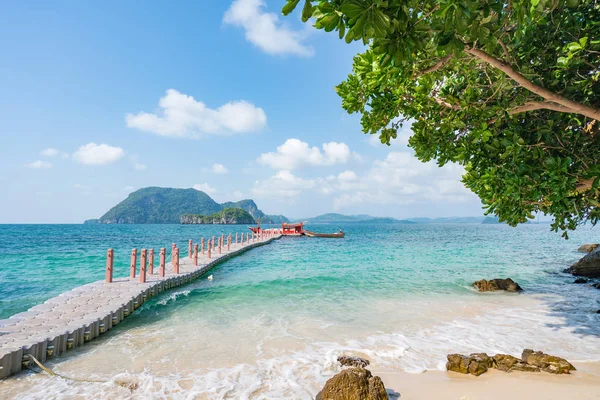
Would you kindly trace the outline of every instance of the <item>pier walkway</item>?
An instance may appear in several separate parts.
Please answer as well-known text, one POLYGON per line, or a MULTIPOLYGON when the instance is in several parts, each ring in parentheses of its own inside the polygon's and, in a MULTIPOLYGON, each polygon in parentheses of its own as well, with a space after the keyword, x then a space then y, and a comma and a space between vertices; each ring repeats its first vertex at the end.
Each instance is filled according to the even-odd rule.
POLYGON ((236 233, 235 242, 232 236, 208 239, 206 248, 204 239, 198 244, 188 243, 188 257, 179 259, 179 249, 174 243, 171 249, 171 260, 167 262, 165 249, 160 249, 158 268, 154 269, 154 250, 141 250, 138 271, 137 266, 138 255, 136 248, 132 252, 129 277, 112 278, 114 252, 110 248, 107 253, 106 279, 75 288, 28 310, 0 321, 0 379, 5 378, 28 367, 32 361, 29 354, 41 362, 81 346, 106 332, 130 315, 145 302, 162 292, 185 284, 200 277, 225 260, 258 246, 262 246, 280 238, 281 234, 275 231, 265 232, 258 234, 242 234, 240 241, 236 233))

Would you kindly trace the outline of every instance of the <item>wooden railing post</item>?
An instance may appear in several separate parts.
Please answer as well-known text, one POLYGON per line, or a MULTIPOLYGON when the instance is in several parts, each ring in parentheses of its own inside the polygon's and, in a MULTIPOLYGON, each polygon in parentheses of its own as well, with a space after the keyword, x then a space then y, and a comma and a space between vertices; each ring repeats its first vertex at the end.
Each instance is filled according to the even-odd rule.
POLYGON ((194 250, 193 255, 194 265, 197 266, 198 264, 198 247, 199 247, 197 243, 194 246, 194 250))
POLYGON ((190 239, 188 242, 188 257, 191 261, 192 255, 192 251, 193 241, 190 239))
POLYGON ((201 252, 203 256, 205 253, 205 240, 203 237, 201 240, 201 252))
POLYGON ((160 249, 159 262, 159 275, 164 278, 165 274, 166 252, 166 251, 165 247, 160 249))
POLYGON ((221 254, 222 250, 222 237, 219 237, 218 240, 218 254, 221 254))
POLYGON ((147 252, 146 248, 141 250, 140 269, 140 275, 139 279, 140 283, 145 283, 146 281, 146 276, 147 256, 147 252))
POLYGON ((153 274, 154 262, 154 249, 150 249, 149 252, 149 259, 148 272, 151 276, 153 274))
POLYGON ((240 243, 238 241, 238 232, 236 232, 236 239, 235 244, 236 244, 240 243))
POLYGON ((212 244, 210 238, 208 241, 208 257, 210 260, 211 256, 212 244))
POLYGON ((230 249, 231 239, 231 235, 230 233, 227 239, 227 250, 229 253, 230 249))
POLYGON ((174 257, 176 246, 177 248, 176 243, 173 243, 172 246, 171 261, 173 268, 175 264, 175 262, 174 257))
POLYGON ((108 249, 107 253, 106 268, 106 282, 110 284, 113 280, 113 276, 114 256, 114 250, 112 249, 108 249))
POLYGON ((136 277, 136 273, 137 253, 137 249, 132 249, 131 255, 130 270, 130 278, 134 278, 136 277))
POLYGON ((179 248, 175 248, 174 258, 175 258, 174 270, 176 274, 179 274, 179 248))

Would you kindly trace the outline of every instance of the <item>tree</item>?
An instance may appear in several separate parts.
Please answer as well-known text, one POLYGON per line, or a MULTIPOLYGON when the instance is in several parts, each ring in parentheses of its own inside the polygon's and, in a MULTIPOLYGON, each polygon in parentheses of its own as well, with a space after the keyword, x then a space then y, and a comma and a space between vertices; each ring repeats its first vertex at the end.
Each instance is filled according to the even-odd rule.
MULTIPOLYGON (((359 39, 368 47, 354 58, 353 73, 335 89, 342 99, 342 106, 348 113, 360 113, 364 134, 378 134, 382 144, 389 144, 404 123, 410 123, 414 133, 408 143, 423 162, 435 159, 440 167, 451 161, 465 166, 464 184, 481 198, 487 214, 494 214, 511 225, 525 222, 538 211, 555 217, 552 228, 567 237, 567 231, 587 221, 595 224, 600 217, 600 2, 594 0, 305 0, 302 12, 303 22, 313 18, 315 27, 330 32, 335 30, 348 43, 359 39)), ((288 0, 282 11, 287 16, 301 0, 288 0)))

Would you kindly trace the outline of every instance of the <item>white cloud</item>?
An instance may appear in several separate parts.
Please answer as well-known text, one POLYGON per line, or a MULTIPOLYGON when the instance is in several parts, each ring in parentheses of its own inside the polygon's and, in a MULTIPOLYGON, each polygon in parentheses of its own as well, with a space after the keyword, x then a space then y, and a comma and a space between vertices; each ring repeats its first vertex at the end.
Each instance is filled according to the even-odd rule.
POLYGON ((265 3, 263 0, 235 0, 225 14, 223 18, 224 23, 240 27, 244 29, 246 39, 265 52, 274 55, 282 55, 289 54, 307 57, 314 55, 314 49, 302 43, 307 35, 307 31, 294 31, 282 24, 277 14, 264 11, 265 3))
POLYGON ((26 167, 34 169, 48 169, 52 167, 52 163, 40 160, 37 160, 30 163, 25 164, 26 167))
POLYGON ((82 146, 73 154, 73 159, 81 164, 92 165, 106 165, 117 161, 124 157, 125 153, 123 149, 119 147, 110 146, 106 144, 101 144, 99 145, 93 142, 91 142, 82 146))
POLYGON ((275 169, 292 170, 302 166, 327 166, 346 163, 350 158, 352 154, 348 146, 344 143, 329 142, 322 144, 323 152, 317 146, 310 147, 307 143, 295 138, 291 138, 281 145, 277 147, 277 152, 262 153, 257 160, 260 164, 267 165, 275 169))
POLYGON ((206 193, 210 195, 211 195, 217 192, 217 190, 209 185, 208 183, 204 183, 202 184, 196 184, 192 187, 195 189, 206 193))
POLYGON ((342 191, 357 189, 352 192, 342 193, 334 199, 334 208, 338 209, 348 205, 364 203, 377 204, 410 204, 420 202, 462 202, 470 200, 476 200, 476 196, 467 189, 461 182, 461 178, 464 173, 464 168, 455 164, 448 164, 441 168, 433 162, 423 163, 411 154, 407 152, 390 152, 385 159, 375 161, 368 174, 357 181, 344 181, 341 175, 337 177, 340 182, 336 189, 342 191))
POLYGON ((347 182, 348 181, 353 181, 357 179, 357 176, 355 172, 350 170, 347 170, 339 174, 337 178, 341 181, 347 182))
POLYGON ((287 170, 277 171, 275 175, 264 181, 257 181, 252 189, 252 193, 257 197, 267 198, 276 197, 293 198, 299 195, 304 190, 314 188, 317 182, 316 180, 307 180, 296 176, 287 170))
POLYGON ((54 148, 49 148, 42 150, 39 154, 46 157, 56 157, 60 156, 62 158, 68 158, 69 155, 54 148))
POLYGON ((145 164, 136 162, 134 164, 134 169, 138 171, 143 171, 147 169, 147 166, 145 164))
POLYGON ((159 106, 161 110, 159 114, 141 112, 137 114, 126 114, 126 121, 127 127, 157 134, 161 136, 197 138, 207 134, 232 134, 258 131, 266 126, 267 120, 264 110, 246 101, 235 101, 227 103, 215 109, 210 109, 203 103, 174 89, 169 89, 159 102, 159 106))
POLYGON ((228 172, 227 168, 222 164, 216 163, 212 165, 211 170, 214 174, 227 174, 228 172))
POLYGON ((231 197, 232 197, 233 200, 241 200, 245 198, 246 197, 243 192, 237 190, 233 192, 231 197))

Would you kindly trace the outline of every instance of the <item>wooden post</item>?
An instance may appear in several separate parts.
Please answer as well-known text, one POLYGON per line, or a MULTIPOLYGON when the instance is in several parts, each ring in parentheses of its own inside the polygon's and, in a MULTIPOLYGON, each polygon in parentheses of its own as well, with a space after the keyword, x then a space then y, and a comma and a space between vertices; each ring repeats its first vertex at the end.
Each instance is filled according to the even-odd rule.
POLYGON ((224 247, 225 245, 224 238, 224 234, 221 235, 221 240, 220 244, 224 247))
POLYGON ((194 250, 193 254, 194 260, 194 265, 197 266, 198 264, 198 251, 199 247, 197 243, 194 246, 194 250))
POLYGON ((212 238, 212 247, 213 247, 212 249, 213 251, 216 250, 216 239, 214 235, 212 238))
POLYGON ((165 270, 166 254, 166 250, 165 248, 161 248, 160 250, 159 261, 159 273, 161 277, 164 277, 165 275, 165 270))
POLYGON ((112 249, 108 249, 107 253, 106 268, 106 282, 110 284, 113 280, 113 276, 114 256, 114 250, 112 249))
POLYGON ((212 244, 210 239, 209 238, 208 245, 208 257, 210 260, 211 256, 212 244))
POLYGON ((140 275, 139 279, 140 283, 145 283, 146 281, 146 276, 147 256, 147 252, 146 248, 141 250, 140 269, 140 275))
POLYGON ((222 248, 222 239, 220 236, 218 239, 218 254, 221 254, 222 248))
POLYGON ((174 255, 176 247, 176 243, 173 243, 172 246, 172 254, 171 258, 172 266, 174 267, 175 264, 174 255))
POLYGON ((154 260, 154 249, 150 249, 149 252, 149 259, 148 272, 151 276, 153 274, 154 260))
POLYGON ((191 261, 192 257, 192 250, 193 242, 194 241, 190 240, 188 242, 188 257, 191 261))
POLYGON ((238 234, 236 231, 236 240, 235 244, 238 244, 238 234))
POLYGON ((174 270, 176 274, 179 274, 179 248, 175 248, 174 258, 175 258, 174 270))
POLYGON ((205 253, 205 240, 206 239, 202 238, 201 243, 201 252, 203 256, 205 253))
POLYGON ((130 276, 131 278, 135 278, 136 274, 136 270, 137 254, 137 249, 132 249, 131 255, 130 272, 130 276))
POLYGON ((230 249, 231 239, 231 234, 230 234, 227 239, 227 250, 229 253, 230 249))

